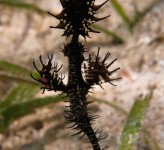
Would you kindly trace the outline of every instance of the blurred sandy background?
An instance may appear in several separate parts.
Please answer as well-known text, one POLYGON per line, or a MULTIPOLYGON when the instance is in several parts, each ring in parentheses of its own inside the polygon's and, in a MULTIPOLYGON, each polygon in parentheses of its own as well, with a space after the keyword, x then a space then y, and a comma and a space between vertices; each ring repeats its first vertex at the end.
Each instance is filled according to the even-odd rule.
MULTIPOLYGON (((90 34, 91 38, 87 39, 86 47, 88 48, 90 53, 95 53, 100 45, 102 57, 107 51, 111 52, 110 61, 115 58, 119 58, 113 67, 121 67, 119 74, 123 79, 117 83, 117 88, 107 84, 103 84, 104 92, 100 87, 96 87, 94 91, 94 96, 113 102, 125 109, 128 113, 136 97, 140 94, 145 94, 154 88, 154 94, 142 128, 145 129, 150 133, 150 137, 158 143, 160 150, 164 150, 164 100, 163 96, 164 92, 164 44, 164 17, 163 13, 164 7, 164 0, 118 0, 126 11, 128 16, 132 19, 134 18, 134 1, 139 11, 143 11, 153 3, 153 7, 138 23, 134 29, 133 33, 129 32, 127 27, 115 10, 110 2, 101 10, 99 16, 111 14, 111 17, 99 23, 99 25, 115 33, 125 40, 123 44, 116 44, 112 42, 112 37, 104 33, 96 34, 90 34)), ((0 60, 4 60, 24 66, 32 70, 32 60, 37 58, 41 55, 46 58, 48 54, 53 53, 55 61, 59 61, 60 64, 64 63, 64 67, 61 72, 67 75, 67 59, 62 56, 64 55, 57 50, 64 45, 62 44, 67 42, 61 35, 64 31, 55 29, 49 29, 49 25, 55 25, 59 22, 52 17, 41 13, 7 6, 0 4, 0 60)), ((27 116, 16 121, 11 124, 8 130, 5 134, 0 134, 0 149, 5 150, 80 150, 89 149, 84 140, 80 140, 78 137, 72 137, 71 132, 66 126, 64 119, 64 103, 59 103, 55 105, 50 105, 41 109, 37 109, 34 114, 27 116)), ((95 126, 104 129, 104 132, 108 134, 108 138, 102 142, 109 145, 111 150, 116 150, 119 142, 119 137, 126 119, 125 115, 118 112, 114 109, 104 104, 99 104, 95 102, 93 106, 94 112, 100 116, 97 120, 95 126)), ((34 4, 45 11, 48 10, 56 14, 61 11, 61 5, 58 0, 27 0, 25 1, 34 4)), ((0 81, 0 97, 3 97, 14 84, 9 81, 0 81)), ((143 140, 141 135, 137 150, 154 150, 143 140)), ((53 93, 47 92, 43 95, 39 92, 38 96, 43 96, 50 95, 53 93)), ((104 2, 101 0, 97 0, 97 4, 104 2)))

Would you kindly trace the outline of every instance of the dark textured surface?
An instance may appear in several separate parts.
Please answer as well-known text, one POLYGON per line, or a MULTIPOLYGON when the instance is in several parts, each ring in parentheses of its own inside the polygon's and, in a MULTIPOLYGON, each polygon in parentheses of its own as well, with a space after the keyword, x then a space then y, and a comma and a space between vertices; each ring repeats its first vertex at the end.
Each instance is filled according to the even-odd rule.
POLYGON ((111 71, 108 71, 109 67, 114 63, 116 59, 110 63, 106 65, 106 61, 111 53, 107 53, 102 61, 100 61, 99 49, 95 58, 93 60, 90 54, 88 59, 84 57, 85 47, 79 41, 79 36, 81 35, 85 38, 89 36, 88 32, 96 32, 91 28, 91 24, 95 23, 108 17, 98 18, 94 16, 98 11, 107 1, 100 5, 94 5, 95 0, 86 0, 82 1, 76 0, 60 0, 61 4, 63 8, 60 14, 55 15, 48 13, 59 20, 59 24, 55 27, 50 26, 51 28, 55 28, 64 29, 64 34, 62 35, 68 37, 72 36, 70 43, 66 44, 62 50, 64 56, 68 57, 68 81, 66 85, 64 85, 62 76, 60 77, 58 73, 60 69, 57 69, 57 65, 52 66, 52 56, 49 56, 47 64, 43 63, 41 56, 40 57, 40 61, 42 65, 42 69, 40 71, 36 66, 34 60, 33 62, 34 66, 40 75, 40 78, 36 79, 32 74, 33 79, 43 84, 43 94, 45 89, 57 91, 61 91, 68 96, 68 102, 65 118, 67 122, 71 124, 69 128, 73 130, 78 130, 72 135, 82 134, 81 138, 85 135, 87 136, 94 150, 102 150, 99 142, 106 137, 102 132, 102 130, 97 129, 93 129, 92 125, 98 116, 89 114, 87 105, 90 104, 86 97, 89 91, 94 84, 101 86, 102 83, 100 77, 101 76, 104 81, 114 85, 111 81, 121 79, 119 78, 111 79, 110 76, 114 73, 121 68, 117 68, 111 71), (84 67, 85 81, 83 78, 81 69, 83 61, 87 62, 88 67, 84 67))

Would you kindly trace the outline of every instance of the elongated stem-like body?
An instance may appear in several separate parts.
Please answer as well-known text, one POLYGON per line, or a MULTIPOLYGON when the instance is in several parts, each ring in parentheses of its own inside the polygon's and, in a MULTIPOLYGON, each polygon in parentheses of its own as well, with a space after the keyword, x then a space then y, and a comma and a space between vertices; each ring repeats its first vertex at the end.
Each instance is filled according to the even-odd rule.
POLYGON ((108 17, 98 18, 94 16, 97 12, 107 1, 100 5, 94 5, 94 0, 60 0, 63 9, 60 14, 56 15, 48 13, 60 21, 56 27, 49 26, 52 28, 58 28, 64 30, 63 36, 69 37, 71 38, 70 42, 65 45, 62 50, 64 56, 68 57, 68 81, 66 85, 63 83, 64 76, 58 74, 58 73, 62 66, 58 67, 58 63, 52 64, 52 56, 48 56, 48 63, 44 64, 40 55, 40 60, 42 67, 40 71, 33 60, 34 66, 39 73, 41 77, 37 79, 32 75, 33 79, 43 84, 43 94, 46 89, 49 90, 60 91, 68 96, 67 104, 65 112, 66 113, 65 118, 67 122, 71 124, 70 128, 77 131, 73 135, 81 134, 82 136, 86 135, 88 138, 94 150, 103 150, 100 146, 99 141, 106 137, 102 134, 102 130, 95 130, 91 127, 93 123, 97 117, 96 115, 91 115, 88 111, 88 106, 91 102, 88 101, 86 97, 90 89, 95 85, 101 85, 102 83, 101 79, 113 85, 112 81, 120 79, 121 78, 110 78, 111 75, 116 72, 119 68, 109 71, 109 67, 117 60, 115 59, 110 64, 106 63, 106 61, 110 55, 108 52, 102 60, 102 62, 99 55, 100 51, 99 47, 96 56, 92 57, 90 54, 88 58, 83 57, 86 50, 83 44, 79 40, 79 36, 88 37, 90 32, 98 33, 99 32, 94 30, 89 26, 96 22, 104 19, 108 17), (82 73, 82 65, 84 65, 84 76, 82 73))

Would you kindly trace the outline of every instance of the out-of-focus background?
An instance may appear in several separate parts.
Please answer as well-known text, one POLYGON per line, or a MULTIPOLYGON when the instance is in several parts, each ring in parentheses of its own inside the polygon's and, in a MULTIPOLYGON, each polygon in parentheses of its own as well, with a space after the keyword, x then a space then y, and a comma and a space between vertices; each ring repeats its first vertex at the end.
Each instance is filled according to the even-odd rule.
MULTIPOLYGON (((119 147, 125 124, 129 125, 133 131, 127 131, 133 134, 128 134, 129 144, 134 142, 137 150, 164 150, 164 78, 164 17, 163 13, 164 7, 164 0, 110 0, 100 11, 96 16, 101 17, 109 14, 112 16, 92 26, 97 30, 102 32, 99 34, 90 34, 91 38, 81 39, 86 46, 90 54, 95 54, 100 46, 102 58, 107 52, 111 53, 109 62, 116 58, 119 58, 112 68, 121 67, 118 76, 122 76, 122 80, 115 82, 116 87, 106 83, 102 85, 105 90, 103 90, 97 85, 93 91, 95 93, 89 96, 96 101, 92 106, 94 113, 100 116, 95 123, 95 127, 102 129, 108 136, 102 143, 109 146, 107 149, 114 150, 122 149, 119 147), (153 90, 153 95, 147 106, 143 109, 137 105, 134 115, 130 110, 134 107, 135 101, 142 101, 145 95, 150 93, 153 90), (132 114, 133 120, 130 125, 127 122, 128 114, 132 114), (143 94, 143 98, 138 98, 139 94, 143 94), (146 112, 144 113, 139 112, 140 109, 146 112)), ((67 125, 64 119, 64 106, 66 105, 59 93, 50 92, 46 91, 43 95, 38 84, 29 77, 31 72, 35 72, 32 62, 34 58, 39 67, 39 55, 42 55, 43 59, 47 59, 48 54, 54 54, 54 61, 64 65, 60 73, 67 75, 67 60, 59 50, 67 40, 62 36, 63 30, 51 29, 48 27, 58 25, 58 20, 47 14, 47 10, 55 14, 59 13, 62 9, 60 2, 56 0, 0 0, 0 150, 80 150, 89 149, 89 144, 85 143, 85 139, 79 139, 78 136, 71 137, 72 131, 66 128, 67 125)), ((102 0, 97 0, 96 4, 102 3, 102 0)))

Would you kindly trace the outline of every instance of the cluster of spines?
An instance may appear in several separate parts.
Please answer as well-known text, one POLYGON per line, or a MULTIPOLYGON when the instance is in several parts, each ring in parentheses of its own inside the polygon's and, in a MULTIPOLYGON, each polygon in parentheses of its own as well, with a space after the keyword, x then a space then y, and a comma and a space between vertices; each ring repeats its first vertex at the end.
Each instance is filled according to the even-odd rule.
POLYGON ((41 56, 39 57, 42 68, 41 66, 41 70, 39 70, 35 63, 34 59, 33 62, 33 64, 35 68, 39 74, 39 76, 37 78, 32 75, 34 74, 31 74, 31 77, 35 80, 39 82, 43 85, 41 88, 42 90, 43 88, 43 92, 44 94, 45 90, 52 91, 53 89, 56 93, 56 91, 61 91, 65 92, 66 91, 66 87, 63 82, 63 79, 66 77, 58 74, 58 73, 62 67, 62 64, 58 69, 58 63, 54 63, 54 66, 52 63, 53 55, 49 55, 51 56, 48 56, 48 62, 43 63, 42 57, 41 56))
POLYGON ((115 59, 111 62, 110 63, 106 63, 106 61, 110 55, 110 54, 111 53, 107 52, 103 60, 101 61, 100 62, 100 58, 99 54, 100 48, 98 48, 97 55, 96 54, 95 59, 92 59, 92 57, 90 54, 89 57, 87 60, 88 66, 86 66, 85 62, 84 65, 85 78, 86 82, 91 86, 95 84, 100 85, 102 88, 101 84, 101 82, 103 78, 104 82, 107 82, 113 85, 114 87, 115 85, 111 82, 113 81, 121 79, 122 78, 110 78, 111 75, 116 72, 120 69, 119 67, 111 71, 108 70, 109 68, 117 59, 115 59))
POLYGON ((49 27, 52 28, 56 28, 63 29, 64 31, 63 36, 69 37, 71 35, 80 35, 84 37, 85 38, 86 36, 89 37, 89 32, 100 33, 91 28, 91 25, 96 22, 100 21, 110 16, 108 16, 101 18, 99 18, 95 17, 95 13, 96 15, 98 11, 108 0, 103 3, 100 5, 94 5, 95 0, 60 0, 60 1, 62 5, 63 9, 60 14, 56 15, 53 14, 49 12, 50 16, 51 15, 60 21, 58 25, 54 27, 52 26, 49 27))

